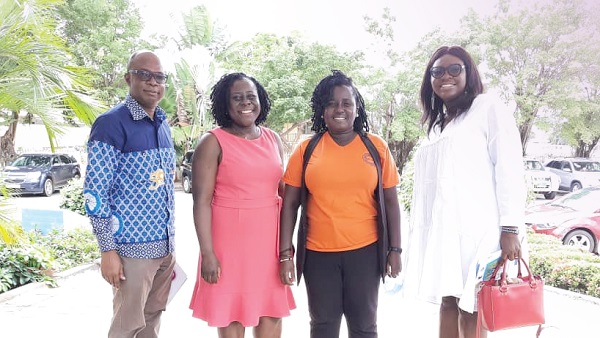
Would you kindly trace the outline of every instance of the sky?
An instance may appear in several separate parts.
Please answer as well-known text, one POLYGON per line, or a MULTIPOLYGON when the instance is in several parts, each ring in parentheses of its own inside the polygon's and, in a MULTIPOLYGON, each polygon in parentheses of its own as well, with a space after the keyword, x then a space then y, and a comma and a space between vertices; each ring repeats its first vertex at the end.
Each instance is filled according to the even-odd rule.
POLYGON ((134 0, 147 24, 146 34, 168 31, 172 26, 165 23, 172 22, 169 16, 201 4, 205 5, 213 19, 224 25, 232 40, 249 40, 259 32, 274 33, 284 36, 293 31, 300 31, 308 40, 335 45, 342 53, 365 49, 370 43, 372 39, 365 30, 364 15, 378 19, 383 12, 383 8, 388 7, 397 19, 395 29, 399 50, 407 50, 414 46, 423 35, 438 27, 445 30, 455 31, 458 27, 460 18, 466 14, 468 9, 472 8, 481 14, 491 14, 498 0, 457 0, 453 1, 443 0, 255 0, 251 1, 227 0, 134 0), (161 22, 165 24, 149 25, 153 22, 161 22))

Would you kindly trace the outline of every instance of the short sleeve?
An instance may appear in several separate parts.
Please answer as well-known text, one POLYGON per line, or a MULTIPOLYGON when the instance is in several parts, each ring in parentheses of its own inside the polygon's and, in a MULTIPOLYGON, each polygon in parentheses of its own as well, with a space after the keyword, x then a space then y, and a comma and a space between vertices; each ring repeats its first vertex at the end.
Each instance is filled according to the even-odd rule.
POLYGON ((310 139, 299 144, 290 157, 288 161, 286 169, 283 178, 284 183, 291 186, 297 187, 301 187, 302 173, 302 159, 304 152, 306 146, 310 139))

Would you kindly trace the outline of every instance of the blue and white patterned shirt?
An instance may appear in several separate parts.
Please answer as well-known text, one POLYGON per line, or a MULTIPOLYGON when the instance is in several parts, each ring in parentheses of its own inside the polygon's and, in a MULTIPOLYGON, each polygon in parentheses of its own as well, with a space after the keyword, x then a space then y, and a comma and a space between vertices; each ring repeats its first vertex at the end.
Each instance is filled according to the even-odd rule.
POLYGON ((85 207, 88 214, 101 251, 116 250, 121 256, 147 259, 163 257, 174 251, 174 188, 175 154, 171 133, 164 111, 157 106, 153 121, 139 104, 129 94, 124 101, 98 117, 92 127, 88 143, 88 161, 84 186, 85 207))

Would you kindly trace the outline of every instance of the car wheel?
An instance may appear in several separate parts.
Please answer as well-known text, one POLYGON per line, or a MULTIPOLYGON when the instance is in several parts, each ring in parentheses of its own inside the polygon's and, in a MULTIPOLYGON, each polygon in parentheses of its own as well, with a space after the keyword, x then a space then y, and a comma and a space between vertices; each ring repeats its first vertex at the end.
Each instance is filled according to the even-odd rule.
POLYGON ((556 193, 555 191, 553 192, 545 193, 544 195, 545 199, 551 200, 555 198, 556 197, 556 193))
POLYGON ((566 235, 563 241, 563 244, 573 246, 589 252, 592 252, 594 248, 594 239, 591 234, 583 230, 576 230, 566 235))
POLYGON ((52 179, 48 178, 46 178, 43 184, 43 194, 48 197, 52 195, 54 191, 54 185, 52 179))
POLYGON ((579 182, 573 182, 571 185, 571 192, 574 192, 579 190, 583 187, 582 186, 579 182))
POLYGON ((191 184, 190 179, 188 176, 184 176, 182 180, 182 184, 184 192, 189 193, 191 193, 191 184))
POLYGON ((81 178, 81 176, 79 172, 75 173, 75 174, 72 179, 73 179, 77 180, 81 178))

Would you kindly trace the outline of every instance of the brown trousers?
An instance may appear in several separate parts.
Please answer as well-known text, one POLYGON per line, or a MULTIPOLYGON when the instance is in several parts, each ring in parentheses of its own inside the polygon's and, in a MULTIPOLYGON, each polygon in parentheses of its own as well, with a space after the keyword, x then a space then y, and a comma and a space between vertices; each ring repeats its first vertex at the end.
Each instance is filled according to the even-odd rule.
POLYGON ((160 317, 166 306, 171 284, 173 268, 175 264, 174 255, 170 254, 164 257, 156 259, 141 259, 121 257, 126 280, 121 282, 121 287, 113 290, 113 317, 108 336, 110 338, 157 338, 160 326, 160 317))

